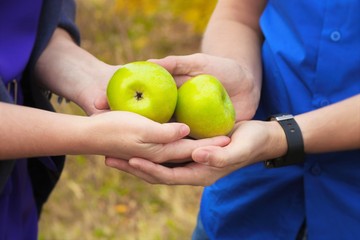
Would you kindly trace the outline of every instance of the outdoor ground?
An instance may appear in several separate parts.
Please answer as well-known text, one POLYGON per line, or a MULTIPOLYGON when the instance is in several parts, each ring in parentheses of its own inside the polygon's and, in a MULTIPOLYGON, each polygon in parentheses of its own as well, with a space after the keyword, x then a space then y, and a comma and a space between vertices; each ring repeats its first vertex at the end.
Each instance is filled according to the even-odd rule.
MULTIPOLYGON (((96 239, 145 240, 185 240, 190 238, 196 219, 202 188, 186 186, 169 186, 151 185, 124 173, 105 167, 103 156, 68 156, 64 171, 60 180, 44 209, 40 223, 40 240, 89 240, 96 239)), ((183 55, 198 52, 202 32, 216 1, 212 0, 195 0, 191 1, 175 0, 77 0, 78 10, 77 22, 81 30, 82 46, 99 58, 106 62, 113 64, 122 64, 133 61, 164 57, 168 55, 183 55)), ((54 104, 57 110, 65 113, 83 115, 82 111, 72 103, 58 105, 54 99, 54 104)))

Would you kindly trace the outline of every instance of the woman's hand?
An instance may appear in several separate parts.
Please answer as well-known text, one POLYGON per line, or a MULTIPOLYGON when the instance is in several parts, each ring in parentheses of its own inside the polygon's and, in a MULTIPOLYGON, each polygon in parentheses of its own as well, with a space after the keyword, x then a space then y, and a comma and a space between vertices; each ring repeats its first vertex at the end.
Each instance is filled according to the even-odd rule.
POLYGON ((107 111, 88 117, 57 113, 10 104, 0 103, 1 127, 3 133, 0 137, 1 144, 0 149, 0 159, 14 159, 26 157, 45 156, 90 154, 110 156, 127 160, 135 157, 146 158, 154 162, 183 162, 191 159, 191 154, 196 148, 210 145, 221 146, 227 145, 230 140, 227 136, 201 140, 184 139, 189 133, 189 126, 179 123, 169 123, 161 124, 134 113, 119 111, 107 111))
POLYGON ((99 113, 105 110, 109 109, 106 96, 106 88, 108 82, 116 70, 121 67, 107 64, 101 61, 74 43, 72 39, 65 30, 58 28, 54 33, 47 47, 38 60, 36 64, 34 73, 36 78, 42 86, 60 96, 72 101, 78 105, 89 115, 99 113))
POLYGON ((96 154, 100 154, 126 160, 136 157, 145 158, 157 163, 168 162, 182 162, 191 160, 191 154, 195 149, 199 147, 212 145, 217 146, 224 146, 228 144, 231 139, 223 136, 200 140, 185 139, 184 137, 188 135, 190 130, 187 125, 180 123, 167 123, 161 124, 134 113, 119 111, 111 111, 93 116, 89 118, 90 122, 89 129, 89 137, 92 144, 90 149, 96 154))

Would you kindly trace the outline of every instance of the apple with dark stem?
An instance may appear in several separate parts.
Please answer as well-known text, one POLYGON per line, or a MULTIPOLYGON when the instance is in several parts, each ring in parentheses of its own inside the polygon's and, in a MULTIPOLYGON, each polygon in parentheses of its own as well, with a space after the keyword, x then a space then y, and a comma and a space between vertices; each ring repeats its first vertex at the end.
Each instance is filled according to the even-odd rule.
POLYGON ((130 111, 141 115, 160 123, 164 123, 169 121, 173 114, 177 103, 177 87, 174 79, 170 73, 160 65, 145 61, 139 61, 130 63, 124 65, 116 71, 110 80, 107 87, 107 96, 109 105, 111 110, 130 111))

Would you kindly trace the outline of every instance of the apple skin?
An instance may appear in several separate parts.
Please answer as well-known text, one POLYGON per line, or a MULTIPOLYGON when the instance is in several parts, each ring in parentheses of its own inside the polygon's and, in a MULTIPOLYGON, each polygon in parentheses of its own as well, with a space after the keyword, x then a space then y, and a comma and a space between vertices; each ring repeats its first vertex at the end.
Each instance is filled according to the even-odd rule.
POLYGON ((226 135, 233 129, 235 122, 235 110, 227 92, 219 80, 212 75, 202 74, 187 80, 178 90, 178 99, 175 111, 175 116, 177 121, 187 124, 190 128, 190 137, 197 139, 226 135))
POLYGON ((128 111, 136 113, 160 123, 164 123, 169 121, 173 114, 177 103, 177 87, 174 79, 170 73, 163 67, 157 64, 145 61, 138 61, 125 64, 114 73, 109 82, 107 88, 107 98, 111 110, 128 111))

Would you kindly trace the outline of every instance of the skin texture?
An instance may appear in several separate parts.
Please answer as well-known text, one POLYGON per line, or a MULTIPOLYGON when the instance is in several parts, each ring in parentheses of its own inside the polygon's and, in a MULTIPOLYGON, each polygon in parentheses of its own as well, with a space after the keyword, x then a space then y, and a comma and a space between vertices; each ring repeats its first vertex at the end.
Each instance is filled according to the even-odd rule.
POLYGON ((0 133, 0 160, 37 156, 59 155, 66 154, 88 154, 105 155, 125 159, 130 159, 134 157, 141 157, 150 159, 155 162, 174 161, 185 161, 190 158, 193 150, 200 146, 215 145, 224 146, 229 143, 229 137, 220 137, 196 141, 189 139, 183 139, 189 132, 189 127, 184 124, 176 123, 169 123, 161 124, 134 113, 119 111, 110 112, 106 97, 106 88, 108 81, 119 66, 112 66, 102 62, 75 44, 67 33, 61 29, 57 29, 50 42, 38 61, 35 70, 35 74, 41 85, 57 94, 78 104, 90 117, 84 117, 50 112, 37 109, 10 104, 0 103, 0 133))
MULTIPOLYGON (((133 158, 128 161, 108 159, 106 163, 111 166, 137 176, 150 183, 175 185, 180 184, 204 186, 210 185, 220 178, 242 167, 284 155, 287 150, 286 138, 283 130, 277 122, 251 121, 259 102, 261 85, 261 68, 260 49, 262 41, 262 36, 258 24, 260 15, 267 1, 225 0, 219 0, 203 38, 202 53, 185 56, 172 56, 156 60, 151 60, 167 68, 169 72, 173 74, 179 87, 190 77, 205 73, 214 75, 224 84, 235 107, 237 122, 233 131, 230 135, 231 141, 228 145, 221 147, 206 146, 195 149, 192 153, 193 162, 176 168, 167 168, 143 158, 133 158)), ((360 94, 320 109, 299 115, 295 118, 302 132, 306 153, 321 153, 356 149, 360 149, 360 94)))

